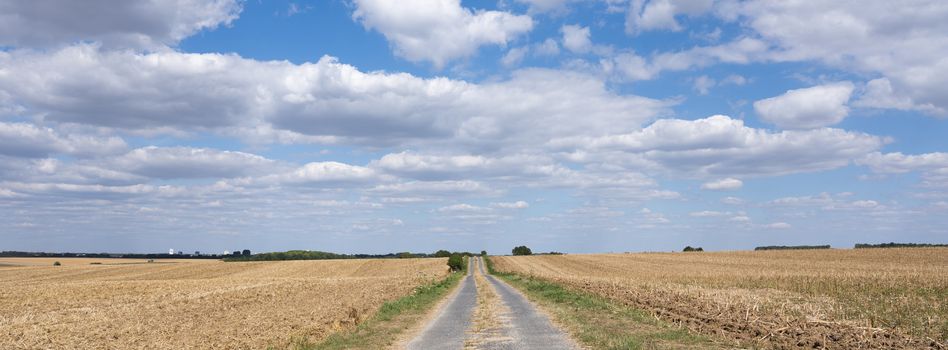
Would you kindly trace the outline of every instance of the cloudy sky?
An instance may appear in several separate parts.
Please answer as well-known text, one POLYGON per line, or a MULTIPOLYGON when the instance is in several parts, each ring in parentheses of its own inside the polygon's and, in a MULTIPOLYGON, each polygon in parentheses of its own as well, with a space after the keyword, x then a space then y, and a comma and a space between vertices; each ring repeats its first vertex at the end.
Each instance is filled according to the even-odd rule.
POLYGON ((884 1, 540 0, 247 0, 53 1, 15 0, 0 2, 0 250, 141 252, 303 249, 375 253, 445 249, 501 252, 523 243, 537 251, 596 252, 678 250, 687 244, 720 251, 774 244, 830 244, 843 248, 858 242, 948 242, 948 2, 937 0, 884 1))

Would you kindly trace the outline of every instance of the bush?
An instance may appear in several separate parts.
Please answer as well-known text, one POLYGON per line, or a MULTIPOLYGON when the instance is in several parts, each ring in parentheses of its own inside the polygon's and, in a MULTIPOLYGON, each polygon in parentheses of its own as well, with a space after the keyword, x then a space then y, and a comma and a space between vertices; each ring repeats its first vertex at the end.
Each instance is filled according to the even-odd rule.
POLYGON ((703 248, 701 247, 694 248, 690 246, 686 246, 683 250, 683 252, 703 252, 703 248))
POLYGON ((448 259, 447 263, 451 270, 454 271, 461 271, 463 268, 463 260, 462 255, 458 254, 452 254, 448 259))
POLYGON ((59 261, 55 261, 53 264, 53 266, 61 266, 61 263, 59 261))
POLYGON ((480 254, 482 256, 487 256, 487 254, 486 250, 482 250, 480 254))
POLYGON ((514 248, 513 247, 512 254, 515 255, 532 255, 532 253, 531 249, 525 246, 518 246, 514 248))

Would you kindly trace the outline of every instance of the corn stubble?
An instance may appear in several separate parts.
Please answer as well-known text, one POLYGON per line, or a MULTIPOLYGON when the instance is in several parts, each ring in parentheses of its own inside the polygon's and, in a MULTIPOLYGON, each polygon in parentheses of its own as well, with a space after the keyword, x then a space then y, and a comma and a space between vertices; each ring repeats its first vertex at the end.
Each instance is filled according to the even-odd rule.
POLYGON ((4 349, 66 348, 73 349, 254 349, 286 346, 296 339, 319 340, 336 331, 351 328, 374 313, 383 303, 411 293, 416 287, 445 276, 448 271, 444 259, 401 259, 397 260, 355 260, 225 263, 217 261, 188 263, 111 265, 75 265, 32 267, 0 267, 0 342, 4 349))
POLYGON ((547 279, 652 312, 658 318, 702 333, 720 336, 746 346, 777 348, 945 349, 948 342, 948 249, 940 248, 880 249, 699 253, 660 253, 503 257, 492 258, 497 270, 547 279))

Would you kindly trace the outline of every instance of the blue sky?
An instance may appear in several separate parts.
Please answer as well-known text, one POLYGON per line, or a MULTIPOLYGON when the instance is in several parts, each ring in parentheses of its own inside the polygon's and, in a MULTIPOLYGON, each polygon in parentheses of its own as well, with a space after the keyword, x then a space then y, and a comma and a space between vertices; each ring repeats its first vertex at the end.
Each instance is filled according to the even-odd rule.
POLYGON ((759 245, 830 244, 841 248, 864 242, 946 242, 948 234, 948 28, 948 5, 939 1, 872 1, 800 2, 680 0, 323 1, 181 0, 111 2, 99 0, 52 6, 25 1, 0 4, 0 250, 145 252, 302 249, 375 253, 445 249, 503 251, 524 243, 536 251, 595 252, 678 250, 687 244, 713 250, 749 249, 759 245))

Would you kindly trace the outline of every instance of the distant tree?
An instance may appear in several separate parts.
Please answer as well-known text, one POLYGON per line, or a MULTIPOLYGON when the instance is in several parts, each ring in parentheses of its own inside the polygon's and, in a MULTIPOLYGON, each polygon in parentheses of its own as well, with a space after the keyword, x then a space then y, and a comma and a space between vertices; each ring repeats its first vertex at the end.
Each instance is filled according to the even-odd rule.
POLYGON ((397 258, 403 259, 408 258, 414 258, 415 256, 415 255, 409 252, 400 252, 396 254, 397 258))
POLYGON ((453 254, 452 253, 446 250, 438 250, 432 255, 435 257, 441 258, 445 257, 449 257, 453 254))
POLYGON ((463 268, 463 260, 462 255, 458 254, 451 254, 448 259, 448 265, 452 271, 461 271, 463 268))
POLYGON ((244 249, 242 252, 242 256, 249 256, 251 255, 251 251, 248 249, 244 249))
POLYGON ((513 247, 512 254, 516 256, 519 255, 532 255, 532 253, 531 249, 525 246, 518 246, 514 248, 513 247))
POLYGON ((486 250, 482 250, 480 254, 482 256, 487 256, 487 252, 486 250))
POLYGON ((241 252, 239 251, 233 251, 232 256, 241 256, 241 252))
POLYGON ((690 246, 686 246, 683 250, 683 252, 703 252, 703 248, 699 247, 695 248, 690 246))
POLYGON ((59 261, 55 261, 53 264, 53 266, 61 266, 61 263, 59 261))

